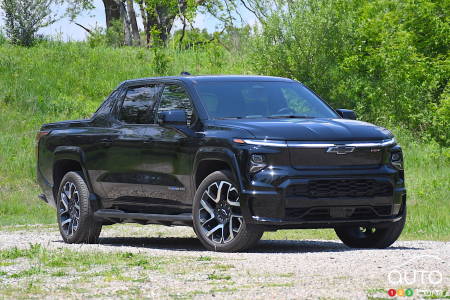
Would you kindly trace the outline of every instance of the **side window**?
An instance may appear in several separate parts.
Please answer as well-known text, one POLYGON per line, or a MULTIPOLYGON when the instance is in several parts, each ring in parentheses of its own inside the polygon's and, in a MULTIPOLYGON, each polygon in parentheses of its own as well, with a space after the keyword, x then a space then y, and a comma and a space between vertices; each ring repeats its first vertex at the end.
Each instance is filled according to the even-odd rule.
POLYGON ((119 94, 118 89, 117 89, 113 91, 100 106, 93 115, 96 116, 101 116, 110 114, 110 113, 115 101, 114 101, 118 94, 119 94))
POLYGON ((119 119, 129 124, 149 124, 154 123, 154 116, 153 112, 157 97, 160 90, 160 86, 154 85, 149 86, 133 87, 128 89, 122 103, 122 106, 120 110, 119 119))
POLYGON ((179 110, 185 110, 187 115, 188 125, 190 125, 192 120, 193 110, 192 104, 187 93, 186 92, 183 87, 176 85, 165 85, 161 98, 161 101, 159 106, 158 111, 179 110))

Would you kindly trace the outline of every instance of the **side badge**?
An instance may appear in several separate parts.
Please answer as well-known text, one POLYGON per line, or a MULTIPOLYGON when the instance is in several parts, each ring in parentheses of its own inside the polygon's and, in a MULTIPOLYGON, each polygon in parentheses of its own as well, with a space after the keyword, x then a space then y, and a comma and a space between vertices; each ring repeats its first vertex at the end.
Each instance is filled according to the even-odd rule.
POLYGON ((184 191, 185 189, 184 187, 170 186, 169 185, 168 189, 174 191, 184 191))

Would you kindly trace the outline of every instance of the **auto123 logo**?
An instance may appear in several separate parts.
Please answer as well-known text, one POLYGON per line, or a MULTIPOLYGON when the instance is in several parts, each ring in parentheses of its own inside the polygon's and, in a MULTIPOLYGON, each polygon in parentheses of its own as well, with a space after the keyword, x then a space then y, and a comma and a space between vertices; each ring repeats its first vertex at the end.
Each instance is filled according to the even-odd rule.
MULTIPOLYGON (((422 255, 411 259, 391 269, 387 274, 387 278, 390 286, 407 286, 412 287, 423 286, 432 288, 443 285, 444 277, 442 271, 431 266, 436 266, 436 264, 430 264, 431 260, 440 264, 447 264, 447 262, 436 256, 430 255, 422 255)), ((402 297, 404 296, 409 297, 415 294, 417 295, 419 291, 423 294, 427 294, 427 290, 414 290, 411 288, 403 288, 395 289, 391 288, 387 292, 389 296, 393 297, 397 296, 402 297)))

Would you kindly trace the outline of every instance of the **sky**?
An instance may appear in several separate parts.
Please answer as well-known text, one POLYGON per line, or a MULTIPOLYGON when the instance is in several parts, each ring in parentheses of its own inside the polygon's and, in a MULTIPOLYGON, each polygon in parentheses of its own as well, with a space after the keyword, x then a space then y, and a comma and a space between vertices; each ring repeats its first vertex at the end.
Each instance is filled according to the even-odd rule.
MULTIPOLYGON (((64 18, 49 26, 40 30, 39 33, 60 38, 65 41, 74 40, 85 40, 87 36, 87 32, 85 30, 71 22, 68 18, 64 18)), ((106 27, 105 22, 105 15, 103 3, 101 0, 94 0, 93 4, 95 8, 78 16, 75 21, 80 24, 88 28, 101 27, 106 27)), ((219 26, 219 22, 215 18, 208 14, 198 14, 193 22, 195 27, 202 29, 204 28, 211 32, 215 31, 216 27, 219 26)), ((247 24, 253 25, 256 24, 256 19, 254 15, 243 7, 240 7, 239 10, 241 15, 247 24)), ((173 31, 181 28, 181 23, 178 19, 174 25, 173 31)), ((4 22, 2 13, 0 13, 0 26, 3 26, 4 22)), ((64 8, 59 8, 60 13, 64 13, 64 8)), ((142 28, 141 22, 139 18, 138 22, 141 28, 142 28)), ((136 13, 139 13, 139 10, 136 6, 136 13)))

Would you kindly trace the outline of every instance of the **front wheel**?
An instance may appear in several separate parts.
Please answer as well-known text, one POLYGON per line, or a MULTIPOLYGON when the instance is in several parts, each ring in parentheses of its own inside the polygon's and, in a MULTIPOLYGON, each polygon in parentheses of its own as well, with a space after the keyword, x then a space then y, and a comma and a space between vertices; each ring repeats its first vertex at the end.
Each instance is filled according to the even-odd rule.
POLYGON ((206 248, 210 250, 224 252, 232 252, 245 250, 251 247, 259 241, 263 233, 262 229, 254 225, 246 224, 242 215, 240 205, 239 192, 228 171, 216 171, 205 178, 198 188, 194 198, 193 211, 193 221, 194 229, 199 239, 206 248))
POLYGON ((402 219, 396 222, 391 223, 382 227, 368 226, 364 227, 354 226, 335 227, 335 231, 340 240, 346 245, 352 248, 380 248, 378 249, 386 248, 393 244, 399 237, 404 227, 406 219, 406 203, 402 213, 402 219))
POLYGON ((98 241, 102 225, 94 219, 92 208, 89 202, 89 195, 90 193, 84 180, 80 174, 76 172, 69 172, 63 177, 58 191, 57 200, 57 218, 61 236, 66 243, 94 243, 98 241))

